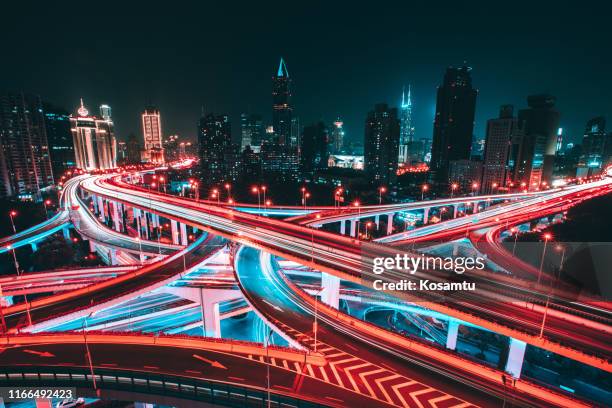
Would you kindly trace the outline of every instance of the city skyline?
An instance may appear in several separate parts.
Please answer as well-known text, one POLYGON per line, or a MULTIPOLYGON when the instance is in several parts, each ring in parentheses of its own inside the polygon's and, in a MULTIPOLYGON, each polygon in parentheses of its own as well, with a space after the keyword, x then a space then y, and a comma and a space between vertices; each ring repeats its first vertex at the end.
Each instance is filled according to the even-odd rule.
MULTIPOLYGON (((279 57, 283 57, 292 76, 294 114, 303 124, 323 120, 329 124, 338 116, 344 118, 347 140, 362 140, 363 122, 371 106, 381 102, 399 108, 402 87, 411 83, 416 137, 431 138, 436 89, 440 77, 449 65, 458 66, 465 60, 472 68, 474 85, 479 92, 476 110, 475 136, 484 138, 487 120, 496 117, 500 105, 512 104, 518 109, 525 107, 527 94, 549 93, 556 96, 566 140, 578 141, 582 136, 583 124, 592 117, 609 114, 612 110, 609 100, 599 89, 610 89, 610 79, 605 73, 610 64, 610 56, 600 54, 605 28, 597 23, 598 16, 590 16, 587 23, 576 17, 583 11, 567 9, 560 5, 548 14, 557 24, 525 33, 504 34, 503 25, 520 17, 525 23, 536 18, 519 14, 520 8, 504 12, 499 28, 487 20, 494 12, 489 9, 456 10, 451 7, 435 19, 419 22, 418 15, 427 13, 426 6, 416 9, 406 6, 397 9, 415 15, 414 24, 401 29, 392 25, 384 43, 378 45, 380 22, 367 29, 360 30, 362 16, 354 17, 348 9, 339 23, 332 18, 333 5, 317 22, 324 27, 338 23, 325 39, 315 32, 309 39, 296 27, 286 27, 284 20, 265 8, 257 13, 285 30, 286 36, 274 36, 272 28, 265 24, 252 38, 239 35, 253 29, 253 23, 242 14, 237 15, 231 27, 245 43, 220 36, 210 36, 218 22, 206 27, 170 30, 171 24, 152 35, 151 47, 157 50, 160 63, 155 70, 138 59, 142 52, 137 34, 125 38, 133 28, 120 28, 117 33, 108 33, 100 40, 73 41, 73 30, 51 26, 46 19, 29 14, 28 19, 48 28, 54 38, 67 46, 52 54, 33 38, 23 37, 23 47, 8 47, 7 56, 26 61, 33 57, 24 54, 25 49, 36 50, 37 72, 47 72, 43 79, 27 68, 16 71, 10 66, 3 66, 1 89, 40 94, 42 98, 69 110, 84 96, 93 107, 107 102, 112 108, 119 140, 125 140, 130 132, 139 133, 139 113, 145 105, 154 104, 164 113, 167 132, 195 141, 197 120, 202 106, 209 112, 229 114, 234 135, 238 135, 240 112, 262 114, 266 123, 271 123, 269 80, 276 72, 279 57), (80 56, 76 62, 57 69, 51 61, 77 51, 80 56), (120 45, 103 56, 86 49, 89 41, 94 46, 120 45), (351 35, 364 42, 364 50, 354 45, 360 41, 345 44, 351 35), (481 29, 487 29, 494 41, 481 38, 481 29), (451 35, 458 26, 465 27, 458 39, 451 35), (571 21, 574 28, 570 37, 563 27, 571 21), (202 45, 200 39, 207 36, 216 40, 202 45), (600 64, 582 64, 596 56, 600 64), (536 42, 525 49, 520 43, 528 40, 536 42)), ((396 17, 381 11, 376 15, 393 21, 396 17)), ((142 23, 132 21, 135 30, 142 23)))

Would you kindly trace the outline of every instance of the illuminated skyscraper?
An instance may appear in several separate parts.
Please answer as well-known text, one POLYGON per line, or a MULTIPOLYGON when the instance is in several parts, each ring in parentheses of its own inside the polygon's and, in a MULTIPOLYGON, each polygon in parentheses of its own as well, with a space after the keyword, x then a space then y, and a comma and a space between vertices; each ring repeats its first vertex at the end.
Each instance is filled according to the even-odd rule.
POLYGON ((343 121, 339 116, 334 123, 332 130, 332 136, 330 142, 331 150, 330 148, 332 154, 338 154, 342 151, 344 144, 344 140, 345 132, 343 126, 343 121))
POLYGON ((445 184, 449 181, 448 176, 449 162, 453 160, 469 160, 473 132, 476 100, 478 91, 472 87, 471 68, 464 66, 458 68, 452 67, 447 68, 442 85, 438 87, 432 146, 432 153, 430 167, 432 181, 445 184))
POLYGON ((582 153, 579 164, 579 171, 581 176, 591 175, 599 172, 599 170, 607 162, 607 157, 605 157, 607 136, 605 129, 606 125, 605 117, 600 116, 592 119, 586 123, 582 144, 582 153))
POLYGON ((87 171, 112 169, 116 167, 116 140, 114 136, 114 127, 112 121, 101 119, 89 114, 81 98, 81 104, 77 111, 77 116, 71 116, 70 119, 76 162, 76 167, 87 171))
POLYGON ((162 136, 161 119, 159 110, 153 107, 146 107, 142 114, 142 124, 144 144, 144 157, 146 161, 153 163, 160 164, 164 164, 164 154, 162 136))
POLYGON ((53 176, 42 106, 39 96, 27 95, 20 93, 11 93, 0 96, 0 197, 9 196, 16 196, 24 200, 40 200, 40 190, 53 185, 53 176))
POLYGON ((198 136, 200 167, 202 179, 212 184, 221 182, 226 180, 225 167, 225 158, 224 156, 231 145, 231 125, 227 115, 215 115, 210 113, 200 118, 198 129, 198 136))
POLYGON ((374 110, 369 112, 366 121, 364 143, 364 169, 370 182, 376 185, 383 186, 392 186, 397 179, 398 157, 400 130, 397 108, 389 108, 387 104, 377 104, 374 110))
POLYGON ((50 153, 51 162, 54 176, 57 180, 67 168, 75 167, 75 156, 70 124, 70 113, 49 104, 43 104, 43 108, 45 117, 45 126, 50 153))
POLYGON ((102 104, 101 106, 100 104, 100 114, 103 120, 112 121, 111 108, 110 106, 106 104, 102 104))
POLYGON ((261 115, 243 113, 241 116, 241 120, 240 124, 241 128, 241 148, 243 151, 246 146, 256 147, 253 150, 259 151, 259 147, 264 139, 265 139, 263 121, 261 115))
POLYGON ((301 139, 300 157, 302 173, 307 179, 313 175, 315 171, 327 168, 328 158, 328 132, 327 128, 323 122, 319 122, 304 127, 303 133, 301 139))
POLYGON ((412 121, 412 112, 411 89, 409 84, 408 92, 407 96, 404 89, 402 93, 402 100, 400 110, 400 133, 399 156, 399 163, 405 163, 409 162, 409 151, 410 145, 414 140, 414 129, 412 121))
POLYGON ((286 65, 281 57, 277 72, 273 79, 273 128, 276 143, 283 145, 291 143, 291 127, 292 117, 291 94, 291 82, 286 65))

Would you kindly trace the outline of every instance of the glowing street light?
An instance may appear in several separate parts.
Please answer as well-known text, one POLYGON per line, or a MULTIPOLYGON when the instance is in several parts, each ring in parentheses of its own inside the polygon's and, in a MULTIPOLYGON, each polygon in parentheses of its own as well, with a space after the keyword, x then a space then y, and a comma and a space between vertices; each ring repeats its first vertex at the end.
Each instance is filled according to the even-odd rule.
POLYGON ((422 194, 421 195, 421 201, 425 200, 424 199, 424 194, 427 190, 428 192, 429 186, 426 184, 424 184, 421 189, 422 194))
POLYGON ((477 184, 479 183, 473 182, 472 185, 473 196, 475 196, 479 185, 477 184))
POLYGON ((539 284, 541 280, 541 278, 543 267, 544 260, 548 241, 552 238, 552 234, 548 233, 544 233, 546 234, 543 234, 544 241, 544 245, 542 253, 541 260, 539 268, 537 283, 539 284))
POLYGON ((519 228, 514 227, 513 226, 510 230, 513 235, 514 233, 514 241, 512 253, 514 256, 516 247, 518 235, 519 230, 517 229, 519 228))
POLYGON ((382 194, 386 192, 387 191, 386 187, 382 186, 378 188, 379 192, 379 205, 383 204, 382 203, 382 194))
POLYGON ((458 188, 458 184, 453 182, 451 185, 451 198, 453 198, 455 190, 458 188))
POLYGON ((14 210, 11 210, 9 213, 10 218, 12 227, 14 234, 16 234, 16 228, 14 222, 14 218, 17 214, 18 213, 14 210))
POLYGON ((43 203, 45 211, 45 216, 47 220, 48 218, 48 210, 47 206, 51 204, 51 200, 47 199, 43 201, 43 203))
POLYGON ((227 191, 228 200, 230 199, 231 195, 231 184, 229 183, 225 183, 224 187, 227 191))
POLYGON ((256 186, 253 186, 251 190, 253 192, 251 193, 257 194, 258 204, 258 210, 262 209, 261 208, 261 203, 260 188, 256 186))
POLYGON ((368 237, 368 233, 369 229, 372 225, 372 223, 373 222, 369 221, 365 223, 365 239, 369 238, 368 237))
POLYGON ((341 186, 334 191, 334 206, 340 207, 341 197, 341 196, 344 190, 341 186))

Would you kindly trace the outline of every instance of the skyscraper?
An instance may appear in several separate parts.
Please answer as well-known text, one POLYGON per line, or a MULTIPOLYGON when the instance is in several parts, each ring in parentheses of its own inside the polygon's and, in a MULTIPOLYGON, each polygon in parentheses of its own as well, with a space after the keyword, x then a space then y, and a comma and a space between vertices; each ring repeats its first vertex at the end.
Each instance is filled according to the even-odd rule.
POLYGON ((291 124, 292 120, 291 91, 291 82, 286 65, 282 57, 281 57, 278 69, 276 74, 273 78, 273 89, 272 93, 273 99, 273 128, 276 143, 283 145, 291 143, 291 124))
POLYGON ((449 162, 453 160, 469 160, 474 123, 476 99, 478 91, 472 87, 471 68, 464 65, 458 68, 452 67, 447 68, 442 86, 438 87, 432 146, 432 152, 430 168, 432 181, 440 183, 447 183, 449 162))
POLYGON ((500 109, 499 118, 487 120, 487 130, 485 142, 481 189, 485 193, 490 193, 500 187, 505 187, 510 178, 510 174, 509 161, 513 138, 517 137, 521 131, 518 125, 518 120, 513 114, 513 105, 503 105, 500 109))
POLYGON ((300 145, 300 139, 301 129, 299 117, 292 117, 291 120, 290 142, 289 145, 293 147, 296 147, 300 145))
POLYGON ((106 104, 102 104, 101 106, 100 104, 100 114, 103 120, 112 121, 111 107, 110 106, 106 104))
POLYGON ((24 200, 40 200, 40 190, 53 185, 53 176, 41 100, 38 96, 28 95, 21 93, 9 93, 0 96, 0 197, 16 196, 24 200))
POLYGON ((397 180, 398 155, 400 132, 400 125, 396 108, 391 108, 386 104, 376 104, 374 110, 368 113, 365 125, 364 150, 364 169, 369 180, 372 184, 379 185, 392 186, 397 180))
POLYGON ((163 148, 161 120, 160 115, 160 111, 154 107, 146 107, 142 114, 142 125, 144 145, 144 155, 146 160, 152 163, 163 164, 165 160, 163 148))
POLYGON ((404 89, 402 93, 402 100, 400 108, 400 134, 399 157, 398 159, 400 163, 405 163, 409 162, 409 153, 410 145, 414 140, 414 129, 412 121, 412 111, 411 88, 409 85, 407 97, 404 89))
POLYGON ((559 113, 554 107, 556 99, 550 95, 542 95, 532 95, 528 97, 528 104, 529 108, 520 110, 518 117, 519 126, 522 130, 521 134, 517 136, 513 142, 512 161, 514 166, 513 175, 514 182, 525 183, 533 190, 541 185, 550 185, 552 176, 559 120, 559 113))
POLYGON ((134 133, 130 133, 127 140, 126 145, 126 160, 127 164, 139 164, 141 161, 141 145, 138 140, 138 139, 134 133))
POLYGON ((202 117, 199 122, 198 131, 198 136, 200 167, 201 175, 202 179, 212 184, 221 182, 225 180, 225 162, 224 157, 231 143, 231 125, 227 115, 216 115, 209 113, 202 117))
POLYGON ((241 127, 241 148, 243 149, 247 146, 256 147, 259 152, 259 147, 265 138, 263 121, 261 115, 242 113, 240 125, 241 127))
POLYGON ((112 121, 101 119, 89 114, 81 98, 81 104, 77 111, 77 116, 70 116, 71 129, 75 151, 76 167, 87 171, 112 169, 116 167, 116 140, 114 136, 114 127, 112 121))
POLYGON ((337 154, 341 153, 344 146, 344 142, 345 132, 343 127, 344 123, 339 116, 333 123, 332 133, 330 142, 331 150, 330 148, 332 154, 337 154))
POLYGON ((301 142, 300 157, 302 173, 307 178, 313 175, 316 170, 327 168, 328 156, 328 132, 327 128, 323 122, 319 122, 304 127, 301 142))
POLYGON ((580 175, 591 175, 597 173, 606 162, 608 158, 605 157, 607 136, 606 131, 606 122, 605 117, 600 116, 589 120, 586 124, 582 144, 582 154, 580 158, 579 167, 583 174, 580 175))
POLYGON ((43 104, 45 120, 45 126, 50 153, 52 168, 55 178, 61 177, 62 173, 69 168, 74 167, 76 164, 73 141, 70 125, 70 113, 62 109, 53 106, 49 104, 43 104))

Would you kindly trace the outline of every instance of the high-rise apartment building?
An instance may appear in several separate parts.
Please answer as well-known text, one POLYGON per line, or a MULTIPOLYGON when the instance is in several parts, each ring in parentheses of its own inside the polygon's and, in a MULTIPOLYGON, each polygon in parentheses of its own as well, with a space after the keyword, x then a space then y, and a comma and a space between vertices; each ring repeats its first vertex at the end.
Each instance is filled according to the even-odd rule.
POLYGON ((0 197, 16 196, 24 200, 39 200, 41 190, 53 185, 53 176, 42 105, 40 97, 21 93, 9 93, 0 96, 0 197))
POLYGON ((603 165, 605 165, 608 159, 606 156, 606 144, 608 137, 606 133, 606 122, 605 117, 600 116, 589 120, 586 124, 582 144, 582 154, 579 163, 579 171, 585 175, 591 175, 599 172, 603 165))
POLYGON ((71 129, 75 154, 76 167, 86 171, 112 169, 116 167, 116 159, 117 151, 116 140, 114 134, 114 125, 111 119, 107 120, 90 115, 81 98, 81 104, 77 111, 77 116, 71 115, 70 119, 71 129))
POLYGON ((435 115, 430 168, 432 181, 440 183, 448 183, 449 179, 448 174, 449 161, 456 160, 469 160, 473 133, 476 99, 478 91, 472 86, 471 69, 465 65, 461 67, 451 67, 447 68, 442 85, 438 87, 436 109, 435 115))
POLYGON ((319 122, 304 127, 301 139, 300 153, 300 157, 302 174, 307 178, 313 175, 316 170, 327 168, 328 158, 328 150, 329 138, 327 128, 323 122, 319 122))
POLYGON ((344 130, 344 124, 341 118, 339 116, 333 124, 330 141, 330 150, 332 154, 340 154, 344 146, 345 131, 344 130))
POLYGON ((398 155, 400 132, 400 125, 397 108, 391 108, 386 104, 377 104, 374 109, 368 113, 365 125, 364 150, 364 169, 369 180, 373 184, 378 185, 391 186, 396 183, 398 164, 398 155))
POLYGON ((160 112, 156 107, 146 107, 142 114, 142 126, 144 145, 144 150, 143 155, 146 161, 157 164, 162 164, 165 162, 163 146, 161 121, 160 112))
POLYGON ((291 82, 286 65, 281 57, 277 72, 273 79, 273 89, 272 93, 273 101, 273 127, 275 142, 282 145, 291 144, 292 111, 291 100, 291 82))
POLYGON ((513 115, 513 105, 503 105, 500 109, 499 117, 495 119, 488 119, 484 151, 481 188, 481 192, 488 193, 494 192, 501 187, 505 187, 511 178, 509 161, 512 145, 512 140, 520 136, 521 131, 518 125, 518 119, 513 115))
POLYGON ((259 147, 265 138, 265 131, 263 123, 262 116, 257 114, 251 114, 243 113, 241 116, 240 128, 241 126, 241 145, 242 151, 247 146, 256 147, 256 151, 259 151, 259 147))

